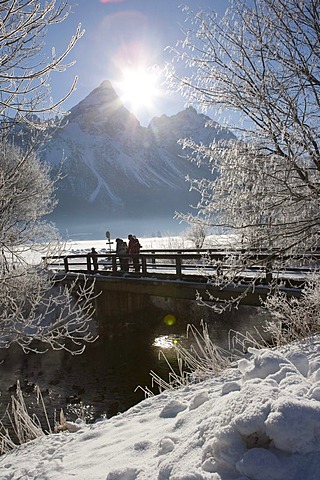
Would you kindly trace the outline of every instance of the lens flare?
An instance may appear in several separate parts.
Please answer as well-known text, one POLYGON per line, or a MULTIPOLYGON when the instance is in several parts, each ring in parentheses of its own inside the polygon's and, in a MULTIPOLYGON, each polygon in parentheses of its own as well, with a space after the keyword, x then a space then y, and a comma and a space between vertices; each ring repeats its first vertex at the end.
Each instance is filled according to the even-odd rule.
POLYGON ((176 322, 176 317, 172 314, 167 314, 167 316, 166 314, 163 320, 164 322, 167 326, 171 326, 175 324, 176 322))

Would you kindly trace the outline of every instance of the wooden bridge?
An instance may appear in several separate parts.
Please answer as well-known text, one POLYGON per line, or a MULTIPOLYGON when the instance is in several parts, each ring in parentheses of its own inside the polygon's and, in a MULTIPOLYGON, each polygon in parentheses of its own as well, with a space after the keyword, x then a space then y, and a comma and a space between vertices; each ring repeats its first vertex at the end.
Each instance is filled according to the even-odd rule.
POLYGON ((272 264, 270 255, 252 252, 250 266, 237 273, 234 283, 226 282, 224 275, 231 267, 227 260, 231 256, 238 256, 243 253, 239 250, 228 252, 217 249, 164 249, 142 250, 138 257, 140 268, 139 273, 133 270, 132 256, 125 256, 121 258, 128 260, 129 267, 128 271, 121 270, 119 258, 114 252, 99 254, 92 256, 88 254, 76 254, 47 257, 43 259, 47 268, 55 274, 57 279, 71 280, 77 275, 94 278, 98 290, 104 293, 108 292, 114 295, 127 293, 133 296, 145 295, 186 299, 195 299, 198 293, 203 300, 209 301, 213 297, 218 301, 225 301, 243 295, 240 303, 247 305, 261 305, 261 299, 265 299, 276 282, 279 289, 289 296, 299 297, 307 274, 312 270, 312 262, 318 262, 317 256, 313 254, 307 255, 295 260, 295 266, 282 270, 277 269, 276 264, 272 264))

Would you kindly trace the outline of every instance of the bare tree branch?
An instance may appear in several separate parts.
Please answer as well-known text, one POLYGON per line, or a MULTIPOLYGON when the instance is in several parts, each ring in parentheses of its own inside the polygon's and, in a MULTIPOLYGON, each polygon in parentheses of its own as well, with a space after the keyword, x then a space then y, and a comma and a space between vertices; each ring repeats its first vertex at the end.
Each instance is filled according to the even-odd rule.
POLYGON ((11 126, 13 116, 17 121, 26 120, 31 123, 32 115, 36 114, 55 115, 63 114, 62 105, 65 99, 70 96, 76 85, 76 78, 63 98, 53 101, 51 96, 49 79, 52 72, 63 72, 75 62, 66 62, 66 58, 84 33, 79 25, 64 51, 58 55, 53 47, 50 59, 45 52, 45 37, 48 28, 53 27, 66 19, 70 12, 67 0, 59 2, 52 0, 45 2, 39 2, 35 0, 2 0, 0 6, 0 118, 3 129, 8 121, 11 126))

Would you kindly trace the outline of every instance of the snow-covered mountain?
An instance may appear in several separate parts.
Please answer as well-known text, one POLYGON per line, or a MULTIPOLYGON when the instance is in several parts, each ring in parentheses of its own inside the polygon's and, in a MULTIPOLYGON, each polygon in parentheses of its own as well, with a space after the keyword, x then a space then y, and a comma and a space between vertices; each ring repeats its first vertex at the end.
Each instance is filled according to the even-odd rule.
POLYGON ((211 127, 205 128, 209 118, 203 114, 199 114, 191 107, 171 117, 164 115, 151 121, 148 128, 142 127, 134 115, 124 107, 109 81, 105 81, 71 110, 63 127, 55 132, 51 140, 44 145, 43 157, 55 170, 59 167, 63 158, 63 171, 65 175, 58 185, 59 204, 54 214, 55 222, 63 217, 67 223, 70 218, 82 223, 89 216, 98 218, 107 213, 108 218, 166 216, 172 218, 176 210, 188 210, 188 206, 197 200, 188 190, 189 186, 185 179, 186 175, 203 176, 195 165, 186 160, 186 154, 177 143, 178 139, 189 137, 197 141, 207 144, 216 139, 226 139, 233 138, 232 133, 215 124, 211 127))

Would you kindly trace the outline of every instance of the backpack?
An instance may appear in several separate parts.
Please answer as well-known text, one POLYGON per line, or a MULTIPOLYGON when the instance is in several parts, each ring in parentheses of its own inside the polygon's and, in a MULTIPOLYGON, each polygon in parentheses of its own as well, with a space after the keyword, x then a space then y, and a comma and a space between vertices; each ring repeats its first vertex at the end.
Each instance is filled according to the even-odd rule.
POLYGON ((126 254, 127 252, 127 243, 124 241, 123 240, 119 246, 119 254, 126 254))
POLYGON ((133 236, 132 247, 132 253, 139 253, 141 246, 138 239, 134 237, 133 236))

